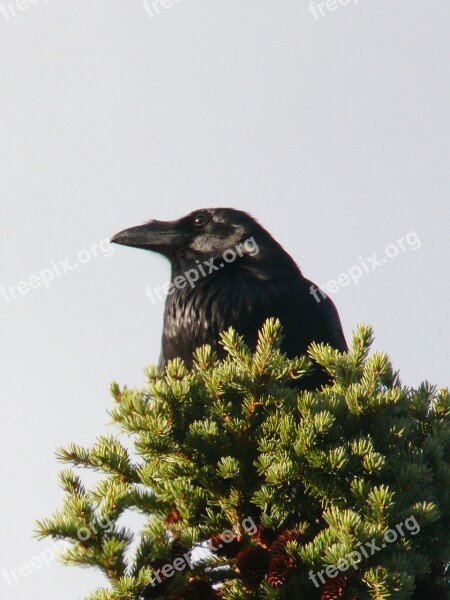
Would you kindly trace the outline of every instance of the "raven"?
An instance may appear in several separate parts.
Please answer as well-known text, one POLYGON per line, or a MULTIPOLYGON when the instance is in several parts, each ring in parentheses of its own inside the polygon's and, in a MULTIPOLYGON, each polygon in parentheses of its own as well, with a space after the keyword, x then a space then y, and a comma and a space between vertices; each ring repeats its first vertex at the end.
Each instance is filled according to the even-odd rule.
MULTIPOLYGON (((178 220, 168 222, 153 220, 143 225, 126 229, 114 235, 110 242, 153 251, 162 254, 170 261, 172 272, 165 305, 162 346, 159 368, 163 369, 168 360, 181 357, 188 368, 192 368, 192 353, 199 346, 208 344, 222 357, 224 352, 219 343, 219 333, 231 326, 241 335, 248 346, 255 348, 258 331, 268 317, 277 317, 282 322, 284 337, 281 348, 290 358, 305 354, 309 344, 314 341, 326 343, 341 351, 345 351, 347 347, 337 311, 332 301, 304 276, 292 258, 272 236, 251 216, 243 211, 227 208, 211 208, 197 210, 178 220)), ((313 389, 328 380, 322 369, 317 369, 308 379, 307 387, 313 389)))

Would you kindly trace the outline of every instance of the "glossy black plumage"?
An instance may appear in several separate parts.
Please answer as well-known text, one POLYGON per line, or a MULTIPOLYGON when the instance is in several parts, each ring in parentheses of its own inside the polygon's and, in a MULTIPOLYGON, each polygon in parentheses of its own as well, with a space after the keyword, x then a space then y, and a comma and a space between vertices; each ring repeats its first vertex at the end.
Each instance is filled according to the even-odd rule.
MULTIPOLYGON (((254 349, 258 331, 267 317, 278 317, 283 325, 284 339, 282 348, 290 357, 302 355, 312 341, 328 343, 343 352, 347 347, 336 308, 330 299, 322 296, 312 282, 304 278, 295 262, 276 240, 246 212, 225 208, 215 208, 196 211, 176 221, 168 222, 154 221, 122 231, 112 238, 112 242, 155 251, 167 257, 172 266, 171 285, 165 306, 160 367, 164 366, 170 358, 181 357, 189 368, 192 364, 192 353, 198 346, 209 344, 222 356, 224 351, 218 343, 219 333, 232 325, 244 337, 246 343, 254 349)), ((316 387, 327 380, 318 368, 315 373, 304 380, 305 387, 316 387)))

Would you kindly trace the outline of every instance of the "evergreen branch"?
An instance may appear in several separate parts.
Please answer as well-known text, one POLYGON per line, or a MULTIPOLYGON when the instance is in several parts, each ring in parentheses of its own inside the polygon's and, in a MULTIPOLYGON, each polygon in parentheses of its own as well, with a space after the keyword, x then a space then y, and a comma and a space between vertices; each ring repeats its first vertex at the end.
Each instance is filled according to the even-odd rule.
POLYGON ((269 318, 259 334, 256 350, 252 353, 238 333, 230 329, 220 338, 228 356, 221 361, 207 346, 196 351, 191 372, 178 359, 169 363, 163 373, 147 368, 148 385, 142 391, 110 384, 115 405, 110 414, 120 436, 126 434, 133 450, 128 451, 117 436, 100 436, 91 449, 72 444, 58 451, 58 459, 73 466, 82 466, 100 472, 100 479, 89 491, 74 470, 64 469, 59 480, 65 494, 61 509, 49 518, 38 521, 36 535, 70 541, 61 558, 68 564, 97 568, 106 576, 110 586, 93 591, 88 600, 138 600, 196 598, 235 600, 289 600, 296 597, 313 600, 326 593, 325 583, 317 590, 310 576, 328 571, 358 553, 355 566, 336 579, 347 597, 372 600, 394 597, 400 600, 417 600, 424 589, 445 597, 449 590, 450 536, 450 394, 425 382, 415 390, 402 386, 387 354, 369 353, 374 333, 368 325, 357 328, 349 352, 341 353, 323 344, 312 344, 308 355, 330 375, 330 383, 317 390, 299 392, 295 382, 306 374, 312 363, 306 356, 291 360, 280 352, 282 333, 280 322, 269 318), (145 524, 138 533, 120 525, 129 509, 145 515, 145 524), (210 554, 191 558, 208 546, 210 554), (133 557, 127 554, 132 541, 136 542, 133 557))

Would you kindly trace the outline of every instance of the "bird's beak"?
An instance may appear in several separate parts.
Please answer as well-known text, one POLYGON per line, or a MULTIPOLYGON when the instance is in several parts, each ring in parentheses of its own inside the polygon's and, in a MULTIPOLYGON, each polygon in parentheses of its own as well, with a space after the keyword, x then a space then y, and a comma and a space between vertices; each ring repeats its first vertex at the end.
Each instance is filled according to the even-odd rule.
POLYGON ((177 228, 178 222, 167 222, 154 220, 146 224, 129 228, 121 231, 111 238, 111 242, 127 246, 156 251, 161 252, 180 245, 187 239, 187 235, 177 228))

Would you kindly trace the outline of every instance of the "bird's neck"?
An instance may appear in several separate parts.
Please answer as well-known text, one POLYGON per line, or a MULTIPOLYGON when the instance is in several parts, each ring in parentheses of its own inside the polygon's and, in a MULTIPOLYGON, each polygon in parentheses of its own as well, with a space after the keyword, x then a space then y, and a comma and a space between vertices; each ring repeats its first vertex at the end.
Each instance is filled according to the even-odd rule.
POLYGON ((272 241, 268 249, 261 243, 257 248, 257 253, 251 255, 245 254, 241 255, 237 253, 206 257, 179 256, 171 258, 171 282, 178 288, 185 279, 191 287, 212 283, 218 279, 223 281, 231 279, 239 279, 248 277, 263 281, 278 282, 284 279, 303 277, 300 269, 287 252, 278 244, 272 241))

